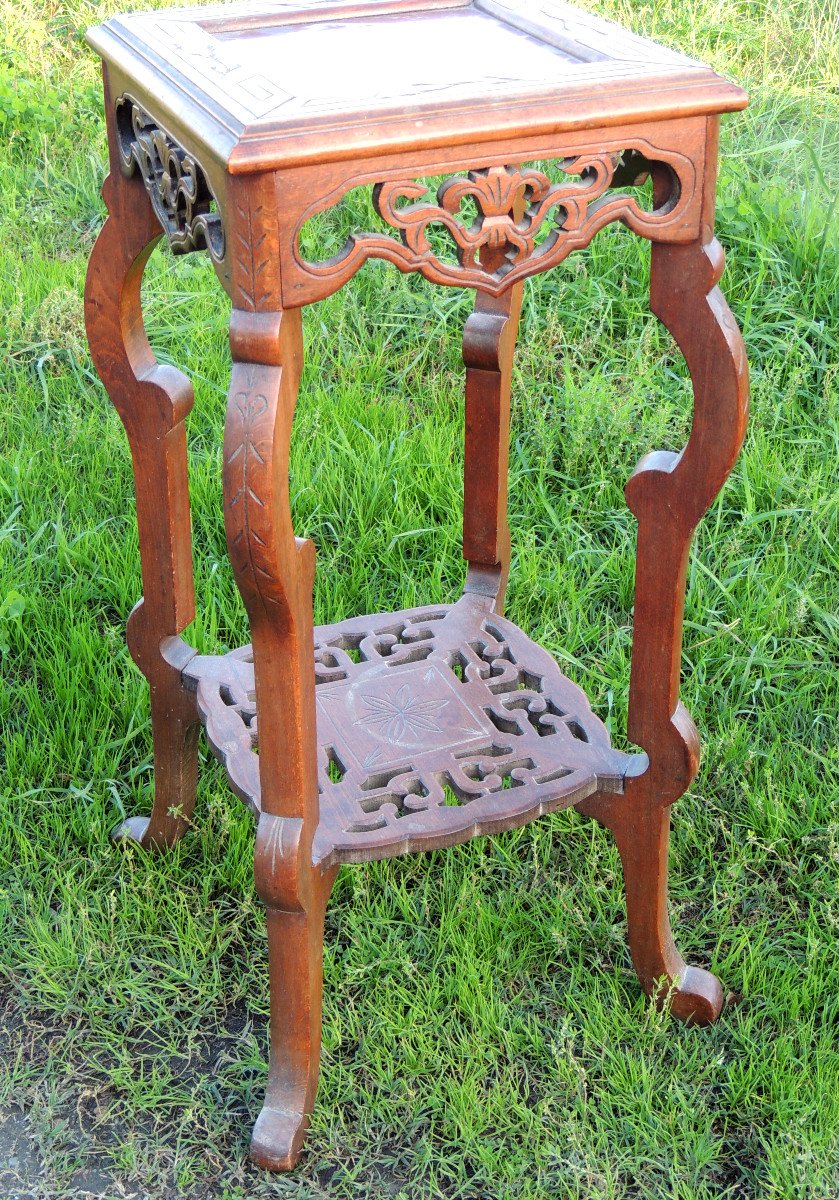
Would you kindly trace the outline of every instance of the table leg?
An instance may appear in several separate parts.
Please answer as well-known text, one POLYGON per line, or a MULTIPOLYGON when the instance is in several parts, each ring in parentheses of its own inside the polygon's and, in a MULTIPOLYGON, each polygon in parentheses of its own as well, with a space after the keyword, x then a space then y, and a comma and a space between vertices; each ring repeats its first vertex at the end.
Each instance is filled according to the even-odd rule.
POLYGON ((463 338, 463 357, 466 368, 463 552, 468 564, 465 591, 487 597, 488 606, 502 615, 510 560, 510 537, 507 516, 507 499, 511 373, 522 298, 522 284, 517 284, 497 298, 478 291, 473 312, 466 321, 463 338))
MULTIPOLYGON (((110 128, 111 170, 103 191, 109 213, 93 251, 88 269, 85 297, 87 331, 94 364, 126 428, 133 459, 144 595, 128 618, 128 647, 150 684, 154 753, 154 801, 151 817, 127 819, 114 833, 148 845, 169 846, 179 839, 187 827, 195 804, 198 730, 194 700, 183 688, 181 671, 193 652, 178 636, 194 616, 194 602, 185 426, 184 421, 194 401, 188 379, 170 366, 157 364, 144 332, 141 305, 141 281, 146 261, 162 233, 141 180, 122 175, 115 146, 115 130, 110 128)), ((113 125, 113 107, 106 106, 113 125)))
POLYGON ((319 813, 317 769, 312 598, 315 566, 314 544, 294 536, 289 499, 289 448, 302 362, 301 312, 280 308, 278 257, 270 236, 277 223, 272 182, 259 180, 232 194, 227 224, 233 247, 231 285, 233 305, 230 336, 233 365, 223 449, 225 525, 234 574, 249 615, 253 645, 262 809, 256 837, 255 876, 257 890, 267 909, 271 1006, 269 1075, 265 1103, 254 1128, 251 1156, 258 1165, 277 1171, 296 1164, 315 1097, 320 1057, 323 919, 336 869, 322 872, 312 864, 312 845, 319 813))
POLYGON ((255 848, 255 886, 267 907, 271 1001, 269 1078, 264 1106, 254 1129, 250 1156, 261 1166, 275 1170, 291 1168, 297 1161, 317 1088, 321 1031, 322 949, 324 910, 335 872, 322 873, 312 867, 312 842, 318 819, 312 613, 314 550, 311 542, 293 537, 288 490, 289 441, 302 360, 301 310, 268 313, 233 310, 231 344, 234 360, 224 441, 225 522, 233 570, 250 617, 254 658, 262 807, 255 848))
POLYGON ((681 453, 655 452, 642 459, 625 488, 628 502, 638 521, 634 630, 628 725, 629 737, 647 752, 646 770, 627 781, 624 796, 594 798, 581 807, 613 830, 622 858, 626 887, 630 944, 635 968, 644 989, 670 1005, 675 1016, 703 1025, 716 1019, 723 1003, 720 984, 711 973, 687 966, 673 943, 667 904, 669 806, 684 793, 698 770, 699 744, 696 728, 678 699, 684 599, 689 549, 694 528, 716 496, 736 460, 745 432, 748 407, 748 375, 741 335, 717 285, 725 258, 712 233, 717 121, 710 119, 702 234, 692 245, 652 244, 651 307, 676 340, 687 362, 694 390, 694 418, 690 439, 681 453))
POLYGON ((271 862, 281 838, 282 819, 263 814, 260 820, 256 857, 256 884, 267 909, 267 922, 270 986, 269 1071, 264 1103, 253 1129, 250 1157, 258 1165, 269 1170, 290 1170, 299 1159, 318 1085, 322 1016, 322 973, 324 914, 335 871, 310 878, 306 895, 289 895, 271 862))

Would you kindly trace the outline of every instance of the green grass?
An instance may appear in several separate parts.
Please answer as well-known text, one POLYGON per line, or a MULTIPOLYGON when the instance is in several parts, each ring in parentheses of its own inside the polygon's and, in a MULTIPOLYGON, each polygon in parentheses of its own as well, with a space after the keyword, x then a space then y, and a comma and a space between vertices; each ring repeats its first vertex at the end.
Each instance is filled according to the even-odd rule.
MULTIPOLYGON (((211 761, 202 772, 194 830, 166 857, 113 848, 107 833, 122 815, 150 808, 151 760, 147 692, 124 647, 124 622, 140 587, 127 441, 87 358, 80 303, 87 256, 102 219, 103 134, 96 64, 82 42, 83 27, 118 7, 81 0, 0 0, 0 376, 3 392, 0 468, 0 762, 0 1191, 19 1197, 379 1197, 517 1200, 616 1198, 823 1200, 836 1196, 839 1173, 837 1050, 839 579, 839 91, 838 0, 693 0, 683 3, 589 0, 590 6, 714 63, 750 89, 751 109, 725 121, 718 232, 730 255, 723 285, 745 333, 753 377, 753 418, 740 463, 697 536, 689 580, 682 693, 704 736, 702 773, 675 810, 671 905, 680 948, 721 975, 730 999, 716 1028, 687 1031, 642 1000, 626 950, 619 863, 609 834, 571 812, 456 851, 342 870, 327 917, 322 1082, 305 1158, 294 1176, 274 1179, 247 1165, 247 1140, 264 1088, 268 998, 264 925, 252 884, 252 823, 211 761)), ((508 615, 555 653, 622 742, 628 685, 634 527, 620 490, 642 452, 681 445, 690 421, 690 393, 680 356, 646 312, 647 247, 617 228, 527 288, 514 386, 510 489, 514 552, 508 615)), ((443 600, 458 591, 462 385, 458 332, 471 298, 374 264, 305 316, 307 360, 291 468, 295 526, 318 545, 317 620, 443 600)), ((247 624, 226 561, 220 506, 220 435, 228 370, 227 305, 205 260, 157 254, 146 284, 150 333, 159 356, 189 368, 197 389, 189 424, 199 616, 187 636, 211 652, 247 640, 247 624)))

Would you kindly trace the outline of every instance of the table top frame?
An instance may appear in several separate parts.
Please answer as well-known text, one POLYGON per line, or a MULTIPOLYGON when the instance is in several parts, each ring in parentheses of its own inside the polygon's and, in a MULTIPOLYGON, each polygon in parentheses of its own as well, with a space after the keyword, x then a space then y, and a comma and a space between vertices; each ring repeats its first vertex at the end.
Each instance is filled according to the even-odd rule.
POLYGON ((198 153, 234 175, 398 152, 547 134, 658 119, 671 119, 737 110, 748 102, 744 92, 700 63, 557 0, 307 0, 249 0, 245 3, 118 16, 89 31, 87 38, 140 104, 149 109, 178 136, 187 129, 198 153), (375 79, 366 93, 345 101, 320 87, 321 96, 295 96, 282 86, 292 66, 283 60, 281 40, 275 69, 257 71, 253 63, 261 39, 278 39, 278 32, 306 32, 311 76, 323 77, 321 46, 333 45, 336 23, 363 22, 372 57, 394 53, 394 29, 410 32, 419 19, 435 18, 443 38, 458 37, 466 60, 468 47, 460 26, 465 16, 510 39, 509 78, 484 70, 472 59, 448 85, 425 89, 416 81, 407 49, 401 51, 410 85, 391 97, 377 95, 375 79), (553 51, 544 57, 545 71, 516 79, 516 58, 523 47, 553 51), (243 39, 254 41, 243 54, 243 39))

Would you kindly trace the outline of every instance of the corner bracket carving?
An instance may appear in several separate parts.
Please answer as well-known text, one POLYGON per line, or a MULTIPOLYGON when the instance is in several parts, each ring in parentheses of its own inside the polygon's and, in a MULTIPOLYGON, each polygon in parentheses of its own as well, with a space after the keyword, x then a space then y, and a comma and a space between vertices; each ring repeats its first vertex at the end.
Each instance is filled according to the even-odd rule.
POLYGON ((215 263, 221 263, 225 253, 225 236, 216 198, 203 169, 193 156, 189 154, 128 95, 117 100, 115 111, 119 153, 123 172, 127 177, 139 170, 156 215, 174 253, 181 254, 206 249, 215 263))

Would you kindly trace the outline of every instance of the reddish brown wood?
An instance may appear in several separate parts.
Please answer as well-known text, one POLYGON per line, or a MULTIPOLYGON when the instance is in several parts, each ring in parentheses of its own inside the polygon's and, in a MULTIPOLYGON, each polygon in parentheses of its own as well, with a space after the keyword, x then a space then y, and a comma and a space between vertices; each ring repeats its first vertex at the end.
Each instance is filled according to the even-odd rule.
POLYGON ((734 464, 745 433, 748 410, 748 373, 742 339, 717 283, 723 270, 724 254, 712 234, 716 173, 717 121, 709 120, 701 236, 686 246, 652 246, 651 308, 676 339, 689 367, 694 391, 694 422, 689 440, 682 453, 655 452, 642 459, 626 487, 627 502, 638 520, 634 629, 628 734, 648 755, 648 769, 627 781, 624 798, 598 797, 580 806, 613 829, 624 864, 631 950, 638 976, 649 994, 663 986, 674 1014, 702 1025, 716 1019, 722 1006, 722 988, 710 973, 686 966, 674 945, 667 913, 667 855, 669 835, 669 805, 687 789, 700 764, 697 728, 678 699, 684 598, 689 548, 695 526, 713 501, 734 464))
POLYGON ((510 560, 510 536, 507 518, 507 492, 511 371, 522 297, 521 285, 515 285, 498 298, 477 293, 474 311, 465 324, 462 354, 466 367, 463 555, 468 564, 465 590, 469 593, 486 596, 495 610, 502 614, 510 560))
POLYGON ((194 403, 190 382, 179 372, 155 361, 143 328, 140 293, 143 270, 161 232, 142 181, 121 174, 115 130, 115 111, 105 80, 106 107, 112 168, 103 190, 109 215, 97 241, 89 265, 85 301, 87 330, 93 361, 127 430, 134 466, 144 594, 129 618, 128 638, 132 656, 150 683, 155 771, 153 811, 150 818, 130 818, 116 833, 143 842, 170 845, 182 836, 194 808, 197 770, 197 723, 194 703, 181 679, 181 670, 193 653, 177 636, 195 616, 184 419, 194 403))
MULTIPOLYGON (((571 252, 587 245, 598 230, 618 219, 639 235, 660 240, 683 239, 686 231, 695 228, 699 212, 694 162, 672 144, 674 131, 666 128, 667 142, 651 143, 643 126, 626 138, 611 138, 595 153, 584 140, 581 153, 560 160, 569 181, 553 184, 545 173, 530 167, 497 166, 497 149, 487 165, 478 167, 483 155, 474 153, 475 169, 449 177, 433 196, 424 182, 395 172, 375 186, 371 195, 380 218, 400 235, 354 233, 341 252, 321 263, 305 260, 297 245, 302 225, 320 208, 333 206, 347 188, 369 182, 367 172, 347 177, 340 163, 318 172, 314 182, 312 170, 299 172, 300 203, 316 189, 320 202, 306 209, 296 230, 293 252, 284 261, 286 303, 308 303, 337 290, 370 258, 386 259, 403 271, 417 271, 433 283, 474 287, 497 297, 515 282, 560 264, 571 252), (622 158, 632 155, 657 161, 673 180, 672 202, 649 212, 640 207, 635 197, 616 189, 622 158), (457 250, 457 261, 451 264, 434 253, 428 229, 446 228, 457 250), (466 197, 473 199, 480 213, 477 223, 463 218, 458 210, 466 197), (324 177, 341 179, 339 188, 324 195, 324 177), (485 251, 501 247, 506 251, 484 262, 485 251), (527 218, 513 217, 516 209, 527 218)), ((444 162, 436 163, 434 174, 450 169, 444 162)), ((702 121, 693 123, 690 132, 702 128, 702 121)))
POLYGON ((156 780, 152 818, 127 822, 121 831, 148 844, 170 844, 184 831, 195 796, 195 722, 201 719, 235 789, 257 815, 254 879, 267 909, 271 998, 270 1077, 251 1145, 254 1161, 275 1170, 295 1164, 314 1100, 319 1060, 324 912, 337 864, 443 846, 522 823, 552 809, 573 804, 613 829, 624 866, 631 954, 642 986, 678 1016, 700 1024, 718 1016, 722 990, 712 974, 686 966, 672 939, 667 908, 668 807, 686 790, 698 767, 698 739, 678 696, 686 564, 692 532, 734 463, 745 428, 747 379, 741 339, 717 286, 723 256, 712 235, 718 115, 744 106, 744 93, 702 66, 553 0, 309 0, 301 6, 248 3, 112 19, 90 35, 105 60, 111 171, 105 191, 109 214, 91 261, 86 295, 93 358, 128 432, 134 461, 145 595, 128 625, 132 652, 151 684, 156 780), (643 459, 625 489, 639 529, 629 734, 643 752, 618 754, 585 700, 547 654, 501 616, 511 549, 506 509, 511 370, 524 277, 548 269, 616 219, 652 242, 651 306, 682 348, 693 380, 696 413, 690 439, 682 453, 654 452, 643 459), (442 284, 474 287, 477 301, 465 329, 464 594, 457 603, 312 627, 313 545, 294 536, 288 488, 289 443, 302 363, 301 306, 334 292, 372 257, 442 284), (142 328, 139 278, 161 230, 177 254, 206 248, 233 303, 230 338, 233 366, 224 437, 224 511, 230 557, 251 623, 253 645, 223 657, 198 656, 179 636, 193 615, 184 419, 193 397, 184 376, 154 362, 142 328), (303 225, 357 187, 370 188, 381 228, 355 230, 337 256, 310 262, 300 250, 303 225), (652 175, 653 200, 645 206, 634 187, 652 175), (428 234, 431 227, 448 231, 450 258, 428 234), (431 176, 446 177, 436 194, 427 188, 431 176))
POLYGON ((730 111, 745 106, 744 92, 705 66, 559 0, 307 0, 280 6, 249 0, 208 8, 120 16, 89 32, 91 44, 142 93, 153 94, 158 114, 182 124, 212 159, 225 162, 233 176, 343 160, 346 169, 381 150, 402 157, 404 165, 427 147, 467 147, 471 154, 500 138, 510 145, 528 135, 545 134, 554 139, 575 130, 629 127, 634 123, 730 111))
POLYGON ((230 220, 232 301, 230 336, 233 365, 223 450, 225 520, 230 558, 251 621, 256 701, 263 738, 259 759, 260 811, 255 850, 255 885, 267 908, 271 983, 270 1063, 266 1100, 253 1132, 252 1158, 268 1169, 287 1169, 296 1161, 316 1091, 320 1050, 323 916, 334 873, 314 864, 312 846, 319 821, 314 705, 312 590, 315 566, 314 544, 294 537, 289 500, 288 475, 291 428, 302 364, 301 311, 281 311, 278 267, 272 234, 277 222, 272 179, 266 176, 235 187, 230 220))

